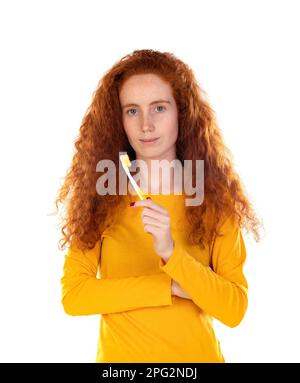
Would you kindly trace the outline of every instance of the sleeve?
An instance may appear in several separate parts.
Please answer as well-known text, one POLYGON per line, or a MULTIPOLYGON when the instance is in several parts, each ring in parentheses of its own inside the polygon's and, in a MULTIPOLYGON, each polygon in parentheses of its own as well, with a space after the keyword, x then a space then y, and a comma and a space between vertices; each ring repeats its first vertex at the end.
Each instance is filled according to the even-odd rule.
POLYGON ((241 322, 247 309, 248 303, 248 284, 243 272, 243 268, 246 258, 246 250, 245 245, 241 231, 236 221, 227 217, 220 228, 223 235, 215 237, 211 249, 211 267, 205 266, 190 255, 182 243, 175 241, 173 252, 166 263, 160 258, 159 263, 159 267, 180 284, 183 290, 189 294, 195 304, 204 311, 224 324, 230 327, 235 327, 241 322))
POLYGON ((70 247, 65 257, 63 268, 63 274, 61 278, 61 302, 66 313, 73 316, 80 315, 106 314, 120 312, 149 306, 172 305, 173 303, 171 292, 171 280, 173 279, 163 272, 159 272, 155 274, 118 278, 97 278, 97 270, 101 248, 101 240, 100 238, 93 249, 82 251, 74 247, 70 247))

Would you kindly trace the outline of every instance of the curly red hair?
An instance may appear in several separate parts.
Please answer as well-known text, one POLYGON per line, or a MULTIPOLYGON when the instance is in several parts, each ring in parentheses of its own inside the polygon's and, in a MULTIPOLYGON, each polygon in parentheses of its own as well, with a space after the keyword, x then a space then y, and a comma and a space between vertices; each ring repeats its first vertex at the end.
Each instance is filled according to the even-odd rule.
MULTIPOLYGON (((136 50, 122 58, 108 71, 104 75, 93 94, 92 102, 84 116, 75 145, 75 152, 69 169, 55 199, 56 209, 61 202, 66 208, 66 213, 63 219, 61 231, 63 235, 58 244, 61 251, 67 243, 72 246, 73 242, 81 249, 92 249, 100 238, 104 229, 112 223, 124 200, 123 195, 98 195, 95 185, 99 174, 96 170, 96 165, 100 159, 111 159, 116 165, 118 175, 119 165, 119 152, 126 151, 131 159, 136 159, 135 153, 128 140, 122 124, 122 111, 119 98, 119 91, 124 81, 132 75, 150 73, 156 74, 171 85, 178 110, 178 138, 176 144, 177 157, 183 165, 184 159, 188 160, 204 159, 204 200, 200 206, 187 206, 185 210, 186 218, 191 228, 188 238, 192 244, 198 244, 202 247, 211 242, 215 234, 219 235, 217 228, 223 217, 232 216, 237 219, 240 227, 253 232, 256 242, 261 238, 258 231, 261 222, 257 217, 247 196, 240 178, 234 169, 232 154, 223 141, 222 133, 218 126, 214 111, 205 97, 206 93, 200 88, 191 69, 172 53, 152 50, 136 50)), ((119 183, 117 178, 116 183, 118 189, 119 183)))

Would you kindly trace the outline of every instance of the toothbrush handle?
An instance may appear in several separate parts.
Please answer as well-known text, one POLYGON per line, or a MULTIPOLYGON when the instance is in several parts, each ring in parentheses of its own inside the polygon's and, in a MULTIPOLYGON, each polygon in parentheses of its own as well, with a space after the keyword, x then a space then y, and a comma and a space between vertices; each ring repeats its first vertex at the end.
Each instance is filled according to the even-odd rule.
POLYGON ((143 194, 133 178, 129 172, 130 171, 126 171, 127 174, 134 188, 138 195, 141 200, 145 199, 145 198, 144 194, 143 194))

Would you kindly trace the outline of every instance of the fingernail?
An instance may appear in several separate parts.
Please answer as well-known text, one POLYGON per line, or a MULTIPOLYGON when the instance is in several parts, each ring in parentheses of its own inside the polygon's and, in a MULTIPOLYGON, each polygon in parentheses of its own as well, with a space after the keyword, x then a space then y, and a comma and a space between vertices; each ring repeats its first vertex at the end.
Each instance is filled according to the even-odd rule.
POLYGON ((130 206, 134 206, 135 202, 131 202, 130 205, 130 206))
POLYGON ((148 199, 153 200, 149 197, 145 198, 148 199))

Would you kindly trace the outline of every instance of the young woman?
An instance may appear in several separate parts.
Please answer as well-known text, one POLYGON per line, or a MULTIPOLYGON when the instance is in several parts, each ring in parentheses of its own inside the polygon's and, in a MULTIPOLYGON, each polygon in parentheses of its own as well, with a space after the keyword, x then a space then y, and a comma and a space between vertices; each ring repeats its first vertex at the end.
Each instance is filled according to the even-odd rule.
MULTIPOLYGON (((242 270, 247 256, 241 229, 251 230, 258 242, 260 223, 247 197, 239 177, 233 167, 232 155, 224 143, 213 112, 190 68, 173 54, 151 50, 136 50, 119 61, 105 74, 94 93, 92 103, 83 119, 71 166, 56 199, 56 203, 66 203, 66 219, 62 228, 63 237, 60 241, 60 250, 68 244, 61 281, 63 308, 68 315, 101 315, 96 362, 226 362, 215 334, 212 325, 213 317, 230 327, 236 327, 244 317, 248 303, 248 283, 242 270), (149 186, 155 193, 142 190, 150 199, 140 200, 137 194, 119 194, 120 180, 116 177, 117 192, 104 195, 98 194, 96 184, 100 174, 96 170, 98 162, 103 159, 110 160, 115 164, 117 175, 120 169, 119 154, 126 151, 131 160, 142 160, 148 165, 141 173, 141 180, 150 179, 149 186), (204 160, 204 197, 201 204, 187 207, 185 190, 175 194, 173 173, 167 180, 160 175, 153 178, 150 165, 153 160, 179 161, 184 167, 184 160, 204 160), (169 194, 162 193, 162 184, 167 181, 171 185, 169 194)), ((194 166, 192 176, 197 176, 194 166)))

